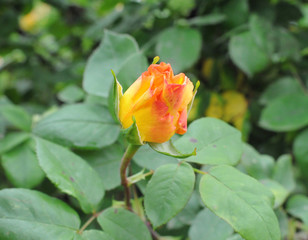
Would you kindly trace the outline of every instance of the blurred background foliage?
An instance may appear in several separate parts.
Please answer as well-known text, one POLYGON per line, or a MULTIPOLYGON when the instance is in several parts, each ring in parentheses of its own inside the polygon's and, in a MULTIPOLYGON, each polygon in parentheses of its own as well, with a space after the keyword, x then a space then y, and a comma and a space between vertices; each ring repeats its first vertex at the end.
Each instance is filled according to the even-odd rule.
MULTIPOLYGON (((257 159, 267 156, 267 160, 262 159, 259 168, 265 168, 279 157, 279 166, 286 166, 294 175, 297 182, 289 190, 295 193, 307 194, 308 166, 308 2, 297 0, 164 0, 160 1, 152 0, 94 0, 90 1, 84 0, 0 0, 0 97, 0 108, 9 105, 17 105, 22 108, 12 111, 16 118, 13 125, 5 110, 0 111, 0 139, 17 127, 27 131, 33 115, 33 122, 37 121, 45 111, 54 111, 58 106, 84 101, 105 104, 109 89, 101 91, 104 86, 98 86, 93 83, 100 74, 90 72, 91 62, 94 58, 108 58, 113 53, 95 57, 91 54, 99 46, 106 49, 107 40, 113 43, 111 32, 130 34, 136 41, 134 53, 128 56, 130 64, 123 66, 121 56, 106 70, 111 78, 110 68, 114 69, 126 89, 157 55, 164 61, 171 63, 175 73, 184 72, 195 82, 200 79, 201 86, 191 113, 189 117, 189 121, 205 116, 219 118, 233 125, 242 132, 243 141, 248 143, 244 150, 244 154, 253 155, 257 159), (282 155, 289 160, 280 160, 282 155)), ((308 199, 304 196, 300 206, 305 206, 306 215, 299 211, 288 211, 308 225, 307 214, 308 199)), ((2 187, 20 185, 10 178, 9 168, 2 159, 6 174, 11 181, 7 181, 3 175, 1 183, 2 187)), ((245 168, 249 175, 259 179, 260 169, 245 168)), ((283 237, 293 238, 297 225, 289 232, 287 223, 283 237)), ((34 187, 45 176, 36 170, 37 177, 34 182, 25 187, 34 187)), ((243 157, 243 165, 248 164, 243 157)), ((285 212, 277 213, 284 216, 285 212)), ((31 141, 25 144, 31 146, 31 141)))

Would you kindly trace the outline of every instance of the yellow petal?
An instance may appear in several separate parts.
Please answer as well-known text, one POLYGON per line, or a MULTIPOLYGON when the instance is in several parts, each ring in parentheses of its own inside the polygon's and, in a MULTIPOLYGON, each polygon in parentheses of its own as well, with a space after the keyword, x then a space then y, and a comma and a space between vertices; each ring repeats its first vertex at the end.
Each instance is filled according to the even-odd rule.
POLYGON ((142 108, 138 111, 134 113, 139 132, 143 141, 150 142, 162 143, 169 140, 174 134, 176 129, 175 122, 177 122, 179 116, 178 112, 174 117, 168 111, 168 107, 160 101, 156 101, 151 105, 146 106, 142 108))

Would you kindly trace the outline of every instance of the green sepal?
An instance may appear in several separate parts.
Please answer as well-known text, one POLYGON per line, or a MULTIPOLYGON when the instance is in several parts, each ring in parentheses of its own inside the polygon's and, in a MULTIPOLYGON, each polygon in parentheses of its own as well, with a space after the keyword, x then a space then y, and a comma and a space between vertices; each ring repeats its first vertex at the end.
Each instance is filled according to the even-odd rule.
POLYGON ((187 109, 187 116, 188 116, 192 108, 195 97, 197 93, 197 91, 200 85, 200 81, 197 81, 196 85, 193 92, 193 96, 191 102, 188 104, 187 109))
POLYGON ((135 145, 144 145, 144 143, 141 138, 136 122, 135 118, 133 116, 133 123, 129 128, 122 130, 124 134, 125 137, 130 144, 135 145))
POLYGON ((113 82, 111 90, 109 95, 108 102, 108 107, 110 112, 112 116, 116 122, 119 122, 119 107, 120 99, 123 95, 123 89, 121 85, 117 79, 115 74, 113 70, 111 70, 111 72, 114 78, 114 82, 113 82))
POLYGON ((149 143, 150 147, 157 152, 165 155, 177 158, 185 158, 196 155, 196 148, 194 149, 192 153, 184 154, 178 151, 173 144, 171 140, 168 141, 163 143, 149 143))
POLYGON ((157 56, 153 58, 153 60, 152 64, 157 64, 160 59, 160 58, 161 57, 157 56))

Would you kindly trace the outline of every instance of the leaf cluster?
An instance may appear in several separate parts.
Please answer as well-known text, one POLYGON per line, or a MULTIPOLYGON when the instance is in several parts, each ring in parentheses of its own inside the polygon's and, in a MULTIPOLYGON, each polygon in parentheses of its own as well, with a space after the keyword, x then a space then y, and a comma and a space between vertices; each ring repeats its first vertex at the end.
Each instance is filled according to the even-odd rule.
POLYGON ((308 58, 308 6, 304 1, 272 0, 228 0, 160 0, 128 1, 118 0, 47 0, 41 1, 27 0, 13 1, 5 0, 0 3, 0 187, 0 239, 13 239, 136 240, 159 239, 177 240, 181 239, 200 240, 252 240, 307 239, 308 225, 308 58), (145 70, 155 56, 172 65, 175 73, 184 72, 195 83, 199 80, 201 84, 189 117, 189 126, 186 135, 172 137, 173 145, 143 145, 133 158, 128 174, 131 187, 133 212, 123 209, 123 190, 120 179, 120 165, 127 143, 120 125, 110 111, 110 96, 113 80, 112 70, 125 91, 145 70), (173 151, 173 146, 182 153, 175 157, 161 153, 173 151), (196 155, 190 155, 196 147, 196 155))

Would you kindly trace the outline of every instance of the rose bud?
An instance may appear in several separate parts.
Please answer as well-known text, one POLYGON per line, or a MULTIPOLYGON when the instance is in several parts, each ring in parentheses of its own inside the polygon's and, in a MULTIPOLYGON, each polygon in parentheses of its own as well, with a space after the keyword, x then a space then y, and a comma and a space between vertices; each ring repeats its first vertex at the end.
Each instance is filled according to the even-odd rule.
POLYGON ((192 100, 194 87, 191 81, 182 73, 174 76, 173 71, 170 65, 163 62, 159 64, 153 64, 149 66, 148 70, 141 75, 127 90, 120 98, 119 109, 119 119, 124 129, 129 128, 133 123, 133 118, 134 116, 141 140, 145 142, 162 143, 168 141, 175 133, 184 134, 187 130, 187 106, 192 100))

